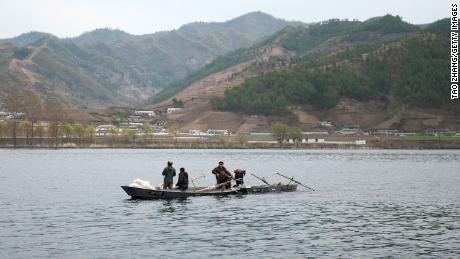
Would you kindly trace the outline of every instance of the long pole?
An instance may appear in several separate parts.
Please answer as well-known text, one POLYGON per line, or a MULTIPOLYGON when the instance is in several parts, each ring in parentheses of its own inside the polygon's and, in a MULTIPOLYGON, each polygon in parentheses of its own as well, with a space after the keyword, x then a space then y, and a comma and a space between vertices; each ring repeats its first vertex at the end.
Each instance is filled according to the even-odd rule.
POLYGON ((315 191, 314 189, 307 186, 298 181, 294 180, 294 178, 293 177, 289 177, 279 173, 275 173, 285 178, 289 179, 289 180, 298 184, 313 191, 315 191))
MULTIPOLYGON (((236 178, 236 179, 231 176, 230 175, 231 179, 230 180, 220 184, 214 185, 209 186, 199 190, 196 190, 196 192, 201 192, 203 191, 216 189, 229 183, 233 181, 241 180, 242 178, 243 177, 239 178, 236 178)), ((200 178, 199 176, 198 178, 200 178)), ((203 176, 204 178, 204 175, 203 176)))
POLYGON ((229 183, 235 180, 236 179, 232 179, 230 180, 225 182, 217 185, 212 185, 202 189, 198 190, 195 191, 197 192, 201 192, 203 191, 216 189, 229 183))
POLYGON ((251 175, 265 183, 266 185, 270 185, 268 182, 268 180, 267 182, 265 178, 261 178, 256 175, 252 173, 251 174, 251 175))

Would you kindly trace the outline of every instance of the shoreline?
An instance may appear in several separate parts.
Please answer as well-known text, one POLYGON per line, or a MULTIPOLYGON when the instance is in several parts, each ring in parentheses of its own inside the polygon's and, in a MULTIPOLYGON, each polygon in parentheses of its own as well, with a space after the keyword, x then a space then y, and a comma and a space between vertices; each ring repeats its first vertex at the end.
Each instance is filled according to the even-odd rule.
POLYGON ((249 149, 298 150, 318 150, 322 149, 339 150, 392 150, 456 150, 460 149, 460 142, 416 141, 391 140, 377 143, 373 143, 361 145, 345 144, 313 144, 309 143, 295 144, 263 144, 259 143, 255 144, 225 143, 227 144, 217 143, 171 143, 149 144, 140 143, 132 144, 119 143, 112 145, 108 144, 86 143, 79 144, 71 142, 61 143, 55 146, 55 143, 39 144, 32 145, 21 143, 15 146, 12 144, 0 144, 0 149, 26 149, 30 150, 37 149, 229 149, 238 150, 249 149))

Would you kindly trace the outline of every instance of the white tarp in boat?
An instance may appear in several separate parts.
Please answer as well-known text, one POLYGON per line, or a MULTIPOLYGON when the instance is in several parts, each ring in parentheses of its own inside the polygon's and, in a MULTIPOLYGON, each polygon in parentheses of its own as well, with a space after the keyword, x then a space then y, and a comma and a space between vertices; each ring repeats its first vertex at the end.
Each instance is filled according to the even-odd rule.
POLYGON ((138 178, 138 179, 133 180, 133 182, 128 186, 132 187, 145 189, 149 189, 154 190, 155 188, 149 181, 143 180, 138 178))

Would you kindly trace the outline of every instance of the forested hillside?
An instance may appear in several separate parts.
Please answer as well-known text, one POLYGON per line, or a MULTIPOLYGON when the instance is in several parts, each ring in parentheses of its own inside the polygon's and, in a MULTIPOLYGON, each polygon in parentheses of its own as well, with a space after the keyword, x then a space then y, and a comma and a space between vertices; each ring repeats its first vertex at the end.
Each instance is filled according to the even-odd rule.
POLYGON ((282 122, 307 130, 321 127, 319 122, 327 120, 338 126, 356 124, 366 128, 384 128, 414 130, 438 127, 450 128, 458 126, 458 105, 452 104, 449 98, 448 68, 449 20, 445 19, 424 25, 411 25, 397 16, 386 15, 363 21, 333 19, 306 26, 289 26, 251 47, 235 51, 215 59, 212 63, 168 87, 151 99, 155 104, 149 107, 173 106, 172 98, 183 103, 184 109, 181 113, 173 116, 175 122, 187 128, 203 128, 224 127, 239 131, 268 130, 274 122, 282 122))
POLYGON ((381 43, 405 37, 410 34, 420 30, 417 26, 406 23, 396 16, 386 15, 386 16, 374 18, 364 22, 333 19, 319 23, 306 26, 289 26, 273 35, 265 40, 249 48, 241 49, 219 57, 205 67, 190 75, 183 80, 171 84, 158 94, 150 99, 150 103, 156 103, 172 96, 188 86, 192 83, 209 75, 247 61, 257 61, 255 66, 266 67, 275 66, 274 62, 284 66, 296 64, 311 63, 323 62, 325 56, 331 53, 343 51, 343 48, 357 48, 353 51, 368 51, 381 43), (283 57, 272 57, 267 60, 260 61, 260 57, 264 55, 264 51, 270 46, 277 46, 293 54, 289 58, 283 57))
POLYGON ((107 29, 99 29, 85 33, 76 38, 60 39, 49 34, 36 32, 27 33, 14 38, 0 41, 0 96, 12 89, 32 89, 44 97, 53 97, 70 106, 138 105, 144 103, 147 98, 155 94, 172 82, 178 80, 210 63, 215 57, 243 47, 248 47, 288 25, 300 24, 281 20, 260 12, 246 14, 226 22, 200 23, 192 23, 175 30, 143 35, 132 35, 119 30, 107 29))
POLYGON ((427 33, 419 33, 401 41, 386 45, 364 54, 360 53, 359 48, 349 48, 345 53, 337 53, 333 58, 327 57, 327 63, 322 66, 316 66, 312 64, 300 65, 292 70, 274 72, 248 79, 240 86, 227 91, 224 97, 218 97, 212 101, 215 109, 231 110, 259 114, 277 114, 286 112, 286 108, 290 105, 312 104, 318 107, 327 109, 335 106, 341 97, 346 97, 359 101, 368 101, 372 99, 386 100, 392 96, 398 97, 405 103, 411 106, 440 108, 449 105, 449 92, 445 90, 448 83, 448 39, 439 35, 427 33), (353 59, 354 67, 349 66, 350 59, 353 59), (351 57, 346 60, 342 57, 351 57))
POLYGON ((322 109, 333 108, 343 96, 358 101, 381 100, 388 103, 390 99, 397 98, 410 107, 448 108, 449 104, 448 78, 449 54, 449 40, 444 33, 448 29, 444 20, 432 24, 423 29, 404 23, 398 17, 386 16, 361 23, 335 21, 306 28, 289 28, 290 32, 281 38, 282 46, 293 51, 305 53, 289 61, 296 65, 290 68, 262 74, 256 77, 249 78, 240 86, 227 90, 224 96, 212 99, 213 107, 220 110, 242 111, 246 113, 271 115, 287 113, 289 105, 312 105, 322 109), (324 47, 312 52, 307 52, 322 42, 324 47), (397 36, 399 37, 382 37, 382 35, 397 36), (333 45, 342 43, 342 48, 333 45), (379 40, 377 35, 385 41, 379 40))

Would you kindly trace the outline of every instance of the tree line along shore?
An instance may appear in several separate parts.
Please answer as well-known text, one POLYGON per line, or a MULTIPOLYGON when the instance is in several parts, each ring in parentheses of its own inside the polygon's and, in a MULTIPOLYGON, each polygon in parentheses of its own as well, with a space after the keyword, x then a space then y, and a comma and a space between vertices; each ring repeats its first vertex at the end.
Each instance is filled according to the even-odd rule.
POLYGON ((188 137, 176 137, 172 136, 166 137, 138 136, 134 135, 131 137, 126 135, 106 136, 95 136, 87 135, 81 138, 61 136, 57 137, 39 137, 29 138, 21 136, 14 139, 10 137, 4 138, 0 138, 0 148, 40 148, 44 149, 77 148, 131 148, 164 149, 172 148, 183 149, 460 149, 460 140, 455 140, 440 138, 432 138, 428 137, 421 139, 381 137, 377 138, 373 137, 369 137, 364 143, 358 144, 349 137, 349 140, 317 142, 293 142, 295 143, 264 140, 255 140, 249 137, 243 138, 237 136, 227 137, 213 137, 208 139, 188 137))
POLYGON ((67 121, 64 106, 56 100, 49 100, 45 102, 35 93, 28 91, 17 92, 12 91, 3 99, 4 107, 8 112, 5 118, 0 118, 0 147, 5 148, 460 148, 460 136, 409 136, 405 137, 387 136, 375 136, 362 134, 350 135, 307 136, 300 129, 281 123, 274 123, 269 133, 262 136, 256 136, 246 133, 240 133, 232 134, 227 132, 224 136, 196 135, 184 134, 174 123, 162 132, 156 132, 151 124, 144 124, 141 132, 129 127, 118 127, 114 125, 109 125, 103 134, 97 131, 95 126, 67 121))

